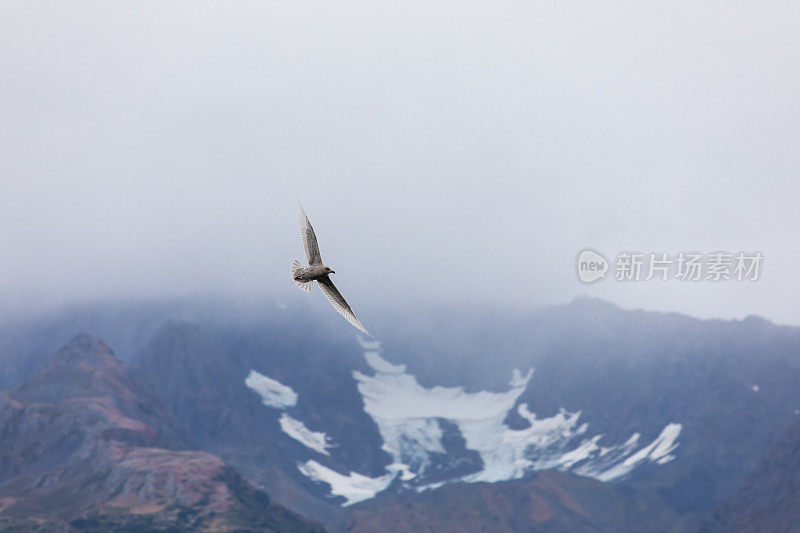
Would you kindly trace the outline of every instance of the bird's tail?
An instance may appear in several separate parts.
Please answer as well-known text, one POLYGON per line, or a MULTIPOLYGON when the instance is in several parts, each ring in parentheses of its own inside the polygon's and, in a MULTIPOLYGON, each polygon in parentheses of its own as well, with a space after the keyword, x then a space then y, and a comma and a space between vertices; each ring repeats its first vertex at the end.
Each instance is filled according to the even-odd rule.
POLYGON ((295 278, 299 272, 303 269, 303 265, 300 261, 295 259, 291 266, 291 273, 292 279, 298 287, 302 290, 306 292, 311 292, 313 285, 313 281, 297 281, 295 278))

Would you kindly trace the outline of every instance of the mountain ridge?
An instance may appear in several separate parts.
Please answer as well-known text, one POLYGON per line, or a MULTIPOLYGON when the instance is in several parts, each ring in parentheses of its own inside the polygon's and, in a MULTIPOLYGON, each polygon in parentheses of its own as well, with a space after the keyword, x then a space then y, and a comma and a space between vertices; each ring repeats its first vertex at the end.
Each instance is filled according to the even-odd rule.
POLYGON ((216 456, 190 448, 174 420, 164 412, 157 397, 135 379, 103 342, 81 333, 35 371, 30 378, 13 389, 0 394, 0 525, 4 528, 65 528, 69 530, 94 531, 134 527, 160 531, 173 528, 200 530, 228 528, 256 531, 320 531, 319 527, 274 504, 216 456))
MULTIPOLYGON (((579 299, 571 303, 520 315, 471 309, 429 310, 423 318, 405 317, 389 309, 375 320, 375 331, 387 331, 380 351, 385 371, 404 379, 412 375, 425 394, 437 388, 469 395, 506 394, 514 368, 524 376, 532 366, 536 370, 501 424, 516 433, 532 426, 523 413, 540 421, 566 413, 578 413, 601 448, 619 444, 638 432, 642 446, 658 438, 667 423, 682 424, 671 461, 641 465, 609 485, 591 485, 565 477, 554 478, 565 487, 590 487, 598 499, 609 490, 630 492, 690 531, 733 492, 793 421, 800 406, 800 328, 776 325, 754 316, 739 320, 696 319, 681 314, 622 309, 605 301, 579 299)), ((326 476, 335 483, 382 478, 394 459, 385 448, 392 425, 379 425, 367 411, 360 385, 375 385, 374 380, 358 381, 357 373, 374 379, 375 370, 352 335, 323 318, 309 327, 315 313, 276 304, 257 317, 218 310, 211 316, 186 321, 184 315, 146 326, 150 333, 130 361, 139 382, 154 390, 181 437, 226 460, 277 501, 340 532, 353 512, 382 503, 388 525, 402 516, 400 503, 414 495, 394 479, 374 499, 341 507, 350 500, 336 496, 330 483, 310 476, 298 467, 315 463, 349 479, 326 476), (290 388, 295 399, 269 400, 246 383, 252 372, 290 388)), ((419 461, 430 460, 425 473, 431 483, 447 480, 450 471, 466 477, 486 465, 480 455, 464 438, 462 428, 446 416, 435 422, 441 432, 441 451, 434 446, 419 461)), ((489 499, 525 490, 517 481, 501 481, 480 490, 463 484, 444 493, 482 494, 489 499)), ((412 504, 421 507, 447 486, 422 492, 412 504)), ((120 331, 138 331, 135 315, 120 331)), ((554 505, 555 524, 567 509, 554 505)), ((611 512, 627 500, 612 498, 611 512)), ((603 519, 597 513, 594 524, 603 531, 603 519)))

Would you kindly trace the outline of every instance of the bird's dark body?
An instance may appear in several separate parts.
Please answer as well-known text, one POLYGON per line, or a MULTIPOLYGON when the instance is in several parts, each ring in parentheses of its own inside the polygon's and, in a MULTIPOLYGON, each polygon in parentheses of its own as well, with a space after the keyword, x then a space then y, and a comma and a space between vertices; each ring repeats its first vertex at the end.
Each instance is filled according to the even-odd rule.
POLYGON ((324 265, 321 264, 317 265, 311 265, 299 268, 295 273, 293 277, 294 281, 303 282, 307 282, 321 279, 331 273, 330 269, 324 265))

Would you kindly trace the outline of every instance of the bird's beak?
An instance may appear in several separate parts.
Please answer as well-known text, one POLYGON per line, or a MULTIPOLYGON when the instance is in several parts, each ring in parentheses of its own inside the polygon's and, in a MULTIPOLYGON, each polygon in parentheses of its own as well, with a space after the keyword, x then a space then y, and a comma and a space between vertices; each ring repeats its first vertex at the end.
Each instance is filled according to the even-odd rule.
POLYGON ((331 271, 331 274, 335 274, 335 271, 331 271))

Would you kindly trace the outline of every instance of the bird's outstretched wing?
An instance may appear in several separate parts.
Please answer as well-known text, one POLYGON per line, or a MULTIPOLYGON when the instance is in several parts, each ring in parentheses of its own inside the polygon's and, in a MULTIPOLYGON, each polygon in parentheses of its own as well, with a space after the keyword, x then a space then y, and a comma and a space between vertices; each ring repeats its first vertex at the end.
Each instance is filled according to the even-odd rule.
POLYGON ((322 292, 336 310, 354 326, 366 334, 371 336, 364 327, 354 313, 349 305, 327 275, 317 280, 322 292))
POLYGON ((300 232, 307 259, 310 265, 322 264, 321 256, 314 230, 313 229, 308 218, 301 205, 298 198, 297 203, 299 211, 300 232))

